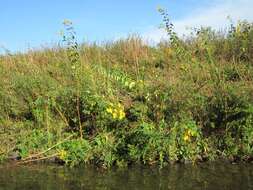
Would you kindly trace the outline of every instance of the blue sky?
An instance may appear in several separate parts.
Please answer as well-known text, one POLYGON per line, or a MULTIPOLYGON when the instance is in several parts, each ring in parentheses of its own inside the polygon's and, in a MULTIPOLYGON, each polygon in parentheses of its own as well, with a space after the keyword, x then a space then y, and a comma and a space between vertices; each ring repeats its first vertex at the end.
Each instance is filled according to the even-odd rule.
POLYGON ((1 26, 0 35, 0 47, 4 47, 12 51, 23 51, 29 48, 39 47, 42 45, 49 45, 60 41, 59 31, 63 28, 61 23, 65 19, 69 19, 73 21, 80 41, 102 41, 111 40, 126 36, 130 33, 138 33, 148 40, 157 41, 164 36, 164 32, 157 28, 161 22, 161 18, 156 9, 158 5, 167 9, 179 33, 185 33, 185 26, 192 26, 209 25, 218 28, 222 27, 227 22, 226 18, 229 14, 234 20, 243 19, 253 20, 253 14, 251 10, 253 6, 253 0, 165 0, 127 0, 123 1, 115 0, 42 0, 0 0, 1 5, 0 10, 0 22, 1 26))

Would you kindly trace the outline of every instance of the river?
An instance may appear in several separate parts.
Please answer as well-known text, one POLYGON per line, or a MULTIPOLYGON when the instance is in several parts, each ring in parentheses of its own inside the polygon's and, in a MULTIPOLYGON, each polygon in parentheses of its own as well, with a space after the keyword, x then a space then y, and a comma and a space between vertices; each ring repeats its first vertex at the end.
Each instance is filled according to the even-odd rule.
POLYGON ((221 162, 209 162, 195 165, 189 164, 183 165, 171 165, 161 169, 157 167, 138 166, 134 166, 127 168, 114 168, 106 170, 90 166, 74 168, 70 168, 65 166, 47 165, 39 164, 41 165, 13 166, 0 166, 0 190, 76 190, 80 189, 95 190, 162 190, 164 189, 175 190, 246 190, 253 189, 253 164, 233 164, 221 162))

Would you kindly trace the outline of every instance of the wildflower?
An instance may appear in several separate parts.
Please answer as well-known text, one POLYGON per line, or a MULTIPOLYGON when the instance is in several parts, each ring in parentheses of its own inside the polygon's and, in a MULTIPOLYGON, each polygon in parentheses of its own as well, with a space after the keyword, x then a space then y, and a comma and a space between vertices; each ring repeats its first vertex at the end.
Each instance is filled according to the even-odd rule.
POLYGON ((67 155, 67 151, 63 150, 60 150, 59 155, 60 159, 64 160, 65 159, 67 155))
POLYGON ((190 141, 190 139, 192 135, 190 130, 187 130, 185 134, 184 135, 183 139, 185 140, 183 141, 190 141))
POLYGON ((113 114, 112 112, 113 119, 116 119, 117 117, 117 112, 114 110, 113 114))
POLYGON ((125 118, 125 112, 122 110, 120 110, 119 113, 119 119, 121 120, 125 118))
POLYGON ((119 102, 118 104, 114 105, 116 104, 112 105, 114 104, 110 104, 110 108, 109 106, 106 110, 107 114, 108 112, 112 117, 114 119, 121 120, 125 118, 125 114, 123 104, 122 106, 119 102))
POLYGON ((190 140, 190 136, 186 134, 185 134, 183 138, 185 142, 186 141, 189 141, 190 140))
POLYGON ((119 107, 117 108, 123 109, 123 107, 119 102, 117 106, 119 107))
POLYGON ((113 111, 111 107, 107 108, 106 111, 107 113, 111 113, 111 115, 113 111))

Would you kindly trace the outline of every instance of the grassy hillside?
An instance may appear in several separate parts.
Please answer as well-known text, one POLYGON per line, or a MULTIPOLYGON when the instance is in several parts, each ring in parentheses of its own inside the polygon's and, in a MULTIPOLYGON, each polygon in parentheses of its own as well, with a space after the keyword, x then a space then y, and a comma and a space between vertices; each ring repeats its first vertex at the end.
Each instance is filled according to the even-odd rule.
POLYGON ((82 163, 92 163, 108 167, 115 165, 124 166, 131 163, 158 164, 163 165, 170 162, 181 161, 195 161, 213 160, 221 157, 233 160, 249 160, 253 158, 253 24, 245 21, 239 22, 237 26, 232 25, 227 32, 221 32, 215 31, 210 28, 202 28, 195 31, 193 35, 183 40, 178 37, 164 11, 160 10, 165 22, 165 28, 171 40, 162 42, 155 47, 147 45, 137 36, 132 36, 126 39, 101 45, 91 44, 77 45, 71 22, 65 22, 66 31, 63 37, 65 46, 32 51, 24 54, 5 55, 0 57, 0 158, 5 161, 12 152, 18 153, 22 158, 20 162, 28 162, 38 159, 44 159, 56 156, 70 165, 76 165, 82 163))

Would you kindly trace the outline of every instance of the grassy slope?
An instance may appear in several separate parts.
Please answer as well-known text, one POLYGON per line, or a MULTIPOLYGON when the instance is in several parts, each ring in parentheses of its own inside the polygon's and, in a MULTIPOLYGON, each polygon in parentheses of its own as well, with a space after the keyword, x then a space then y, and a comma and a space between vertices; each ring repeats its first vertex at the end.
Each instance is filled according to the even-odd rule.
POLYGON ((72 165, 84 162, 99 164, 106 166, 121 165, 138 162, 150 164, 157 163, 164 164, 172 161, 189 160, 194 161, 215 159, 220 157, 249 160, 253 155, 253 28, 251 23, 241 23, 235 28, 231 28, 230 34, 220 34, 209 29, 201 29, 197 35, 184 41, 179 40, 171 44, 164 42, 157 47, 150 47, 146 45, 137 37, 106 44, 102 46, 92 45, 82 45, 77 52, 77 48, 70 46, 69 50, 58 47, 39 51, 32 51, 25 54, 8 55, 0 57, 0 157, 4 160, 11 151, 18 151, 24 161, 55 155, 72 165))

